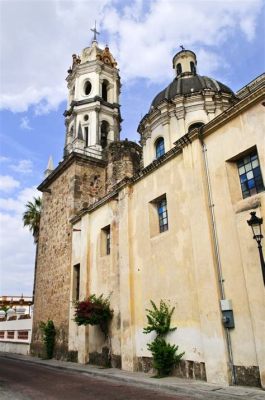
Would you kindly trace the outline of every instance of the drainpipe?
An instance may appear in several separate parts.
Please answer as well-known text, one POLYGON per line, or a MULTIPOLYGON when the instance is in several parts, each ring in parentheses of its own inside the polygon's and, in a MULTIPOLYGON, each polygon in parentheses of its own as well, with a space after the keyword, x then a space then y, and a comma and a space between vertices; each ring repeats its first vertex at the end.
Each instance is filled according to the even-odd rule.
MULTIPOLYGON (((199 139, 201 143, 204 162, 204 166, 205 170, 207 186, 208 201, 209 205, 211 220, 212 230, 214 245, 214 251, 215 259, 217 267, 218 279, 220 295, 220 300, 225 300, 225 295, 224 280, 223 278, 221 261, 219 249, 218 238, 216 226, 216 222, 214 210, 214 205, 212 195, 211 184, 209 170, 207 154, 207 149, 203 139, 202 126, 199 130, 199 139)), ((234 386, 237 382, 237 378, 233 360, 233 356, 231 339, 230 330, 227 328, 225 328, 225 333, 228 356, 228 360, 231 373, 232 383, 234 386)))

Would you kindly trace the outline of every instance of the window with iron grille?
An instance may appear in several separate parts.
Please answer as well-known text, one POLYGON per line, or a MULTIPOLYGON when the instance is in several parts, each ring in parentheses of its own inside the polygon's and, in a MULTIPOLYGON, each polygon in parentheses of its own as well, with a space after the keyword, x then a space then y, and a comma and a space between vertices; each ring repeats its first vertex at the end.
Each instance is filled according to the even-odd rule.
POLYGON ((156 153, 156 157, 157 159, 161 157, 161 156, 165 154, 164 138, 160 138, 156 141, 155 145, 156 153))
POLYGON ((256 150, 245 156, 237 161, 237 165, 239 174, 241 187, 243 198, 251 196, 264 190, 264 186, 261 173, 259 161, 257 152, 256 150))
POLYGON ((28 331, 18 331, 18 339, 27 340, 28 338, 28 331))
POLYGON ((160 233, 165 231, 168 230, 168 219, 167 206, 167 202, 166 197, 162 199, 157 203, 158 216, 159 218, 159 229, 160 233))

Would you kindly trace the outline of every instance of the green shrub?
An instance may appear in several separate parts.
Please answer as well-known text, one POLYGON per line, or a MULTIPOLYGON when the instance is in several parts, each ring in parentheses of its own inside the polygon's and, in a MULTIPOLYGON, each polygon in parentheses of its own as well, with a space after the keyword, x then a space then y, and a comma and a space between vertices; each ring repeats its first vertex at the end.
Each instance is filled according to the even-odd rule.
POLYGON ((43 322, 40 322, 40 328, 42 332, 42 339, 45 345, 46 355, 47 355, 47 359, 51 359, 53 357, 53 353, 54 349, 56 332, 54 324, 52 320, 48 320, 47 323, 43 322))
POLYGON ((153 365, 157 372, 158 377, 168 376, 172 371, 173 367, 178 363, 184 354, 185 353, 176 354, 178 350, 178 346, 173 345, 166 343, 165 339, 161 338, 162 337, 157 337, 154 341, 147 345, 148 349, 150 350, 153 356, 153 365))
POLYGON ((148 326, 142 331, 146 334, 155 331, 158 336, 162 336, 170 332, 175 330, 177 328, 170 328, 172 314, 173 314, 175 308, 174 307, 170 310, 168 305, 162 300, 160 302, 159 308, 157 307, 155 303, 151 300, 151 304, 153 308, 153 310, 147 309, 147 314, 148 326))
POLYGON ((165 341, 164 336, 168 333, 177 329, 176 327, 172 328, 170 327, 171 323, 171 318, 175 308, 170 309, 168 305, 162 300, 161 300, 158 308, 155 303, 151 300, 152 310, 147 309, 147 318, 148 324, 146 328, 144 328, 143 333, 147 334, 154 331, 157 335, 156 339, 152 342, 147 345, 148 349, 151 351, 153 358, 153 366, 157 371, 157 377, 161 377, 169 375, 172 371, 173 367, 178 363, 184 354, 184 352, 177 355, 178 346, 169 344, 165 341))
POLYGON ((74 321, 79 325, 99 325, 103 333, 107 336, 108 332, 108 325, 113 316, 113 310, 111 310, 109 298, 104 298, 102 294, 98 297, 94 294, 91 294, 86 300, 82 301, 77 301, 75 305, 75 312, 74 321))

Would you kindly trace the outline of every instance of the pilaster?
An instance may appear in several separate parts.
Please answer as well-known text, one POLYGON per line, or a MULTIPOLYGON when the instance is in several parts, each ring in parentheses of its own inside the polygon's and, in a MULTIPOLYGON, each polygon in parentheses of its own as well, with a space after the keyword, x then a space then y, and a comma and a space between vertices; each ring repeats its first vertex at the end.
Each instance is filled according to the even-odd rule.
POLYGON ((131 241, 130 236, 131 235, 130 228, 130 187, 126 186, 119 194, 119 258, 120 280, 120 306, 121 328, 121 349, 122 369, 129 371, 134 371, 136 366, 135 361, 135 350, 134 327, 134 299, 132 275, 133 261, 130 252, 130 245, 131 241))

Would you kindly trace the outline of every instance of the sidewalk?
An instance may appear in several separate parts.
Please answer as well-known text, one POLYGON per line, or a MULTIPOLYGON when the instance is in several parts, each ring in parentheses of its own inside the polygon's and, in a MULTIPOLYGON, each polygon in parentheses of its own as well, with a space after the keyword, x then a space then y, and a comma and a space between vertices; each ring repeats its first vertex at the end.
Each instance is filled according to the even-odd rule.
POLYGON ((4 353, 0 352, 0 356, 15 360, 41 365, 53 368, 77 372, 104 379, 109 379, 152 389, 159 389, 167 391, 174 392, 179 395, 192 396, 197 399, 215 399, 220 398, 232 400, 235 399, 241 400, 246 399, 261 400, 265 400, 265 391, 257 388, 237 386, 225 386, 210 384, 205 382, 193 380, 183 379, 175 377, 170 377, 159 379, 152 379, 150 375, 139 372, 128 372, 113 368, 104 368, 88 364, 84 365, 70 362, 60 361, 54 359, 50 360, 44 360, 34 357, 8 353, 4 353))

